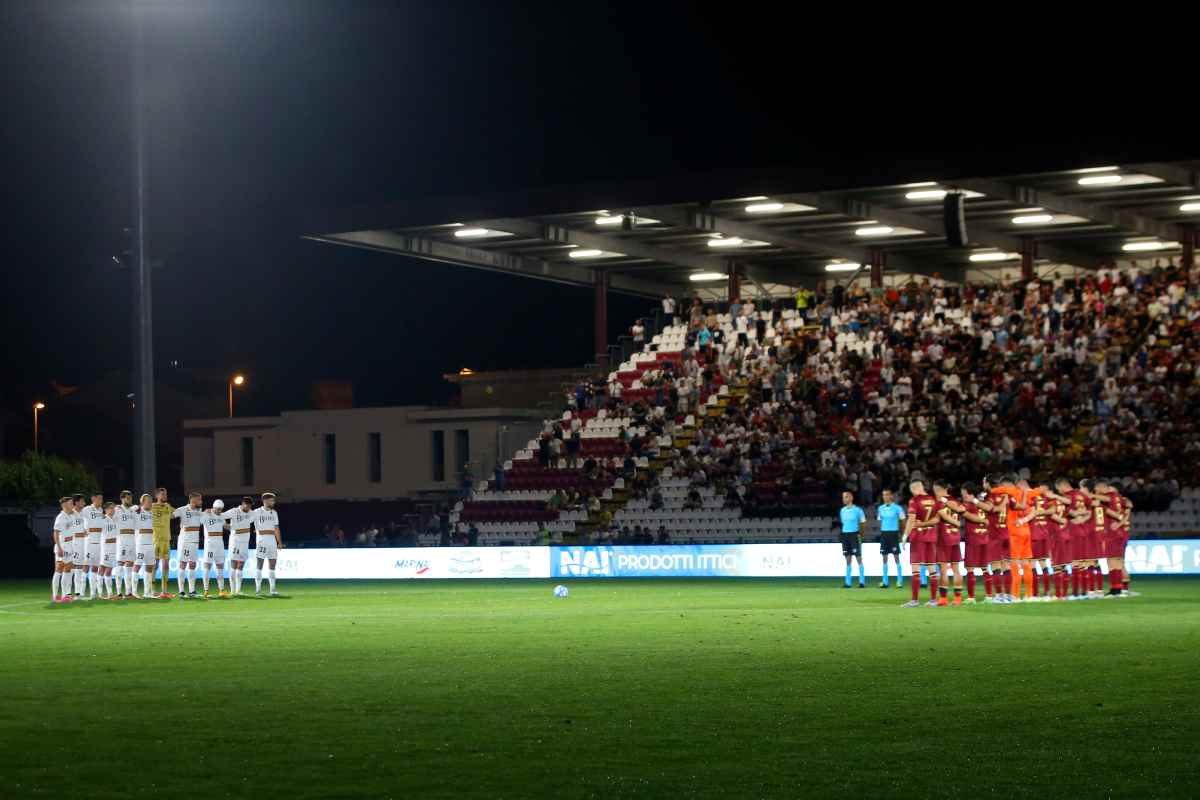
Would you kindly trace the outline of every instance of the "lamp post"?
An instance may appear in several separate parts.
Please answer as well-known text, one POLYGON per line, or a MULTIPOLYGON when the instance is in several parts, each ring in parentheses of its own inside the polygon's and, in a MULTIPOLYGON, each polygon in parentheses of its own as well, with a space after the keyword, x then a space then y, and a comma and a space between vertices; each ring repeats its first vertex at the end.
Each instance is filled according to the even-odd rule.
POLYGON ((234 386, 242 386, 245 382, 245 376, 238 374, 231 377, 227 385, 228 391, 228 415, 230 419, 234 416, 233 393, 234 386))
POLYGON ((33 405, 33 429, 34 449, 35 453, 39 453, 39 412, 45 409, 45 404, 41 402, 35 402, 33 405))

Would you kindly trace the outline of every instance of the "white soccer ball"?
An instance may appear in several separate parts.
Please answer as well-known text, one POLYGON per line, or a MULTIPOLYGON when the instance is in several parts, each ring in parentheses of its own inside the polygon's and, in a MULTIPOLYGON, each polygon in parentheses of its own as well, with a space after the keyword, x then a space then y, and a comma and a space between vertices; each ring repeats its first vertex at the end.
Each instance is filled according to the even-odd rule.
POLYGON ((557 585, 553 591, 554 596, 560 598, 564 598, 569 595, 569 591, 567 587, 563 585, 557 585))

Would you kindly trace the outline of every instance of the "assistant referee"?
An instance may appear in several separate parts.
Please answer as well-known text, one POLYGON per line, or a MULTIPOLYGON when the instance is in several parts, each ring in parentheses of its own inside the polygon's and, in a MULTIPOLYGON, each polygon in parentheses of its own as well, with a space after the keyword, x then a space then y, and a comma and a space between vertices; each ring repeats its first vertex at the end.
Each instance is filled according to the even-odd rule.
POLYGON ((852 559, 857 558, 858 562, 859 581, 858 588, 865 588, 865 572, 862 560, 862 531, 866 521, 866 516, 862 509, 854 504, 853 494, 845 490, 842 494, 843 505, 839 511, 841 530, 840 539, 846 564, 845 581, 842 588, 850 588, 852 575, 852 559))
POLYGON ((896 586, 902 586, 903 574, 900 565, 900 524, 905 518, 905 509, 894 501, 894 493, 890 490, 884 490, 882 503, 877 507, 877 518, 880 524, 880 551, 883 562, 881 588, 889 588, 889 578, 888 557, 891 556, 896 566, 896 586))

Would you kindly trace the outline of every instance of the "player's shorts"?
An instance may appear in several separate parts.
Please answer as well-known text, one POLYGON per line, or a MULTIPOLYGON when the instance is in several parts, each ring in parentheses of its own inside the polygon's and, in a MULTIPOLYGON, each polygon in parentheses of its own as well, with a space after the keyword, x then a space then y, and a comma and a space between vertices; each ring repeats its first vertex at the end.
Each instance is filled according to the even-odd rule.
POLYGON ((85 555, 85 538, 81 536, 75 536, 70 544, 70 548, 67 552, 67 560, 75 567, 81 568, 86 564, 85 555))
POLYGON ((94 567, 99 566, 101 555, 101 548, 102 544, 99 540, 93 541, 89 538, 85 540, 84 551, 84 557, 83 564, 94 567))
POLYGON ((1069 564, 1075 560, 1073 543, 1070 538, 1055 537, 1050 540, 1051 561, 1054 566, 1061 566, 1069 564))
POLYGON ((1032 559, 1039 560, 1048 559, 1050 556, 1050 543, 1048 538, 1043 538, 1039 539, 1031 539, 1032 559))
POLYGON ((879 541, 880 553, 884 557, 891 555, 899 556, 900 552, 900 536, 899 532, 881 532, 879 541))
POLYGON ((139 534, 135 547, 135 553, 134 562, 139 567, 149 567, 155 565, 157 560, 155 544, 152 537, 144 537, 139 534))
POLYGON ((250 534, 230 534, 229 558, 231 561, 244 562, 248 560, 250 555, 250 534))
POLYGON ((52 549, 54 557, 54 562, 57 564, 62 563, 70 565, 73 552, 73 541, 62 541, 60 538, 60 543, 58 547, 52 549), (61 555, 57 552, 60 547, 63 552, 61 555))
POLYGON ((842 533, 839 538, 841 543, 843 555, 861 557, 861 536, 857 533, 842 533))
POLYGON ((120 563, 130 562, 133 560, 135 547, 135 536, 132 534, 123 534, 118 536, 117 549, 117 561, 120 563))
POLYGON ((277 559, 278 543, 274 536, 258 536, 256 543, 256 558, 261 559, 277 559))
POLYGON ((212 563, 223 564, 225 560, 225 549, 223 539, 219 534, 215 536, 206 536, 204 546, 204 553, 203 557, 205 564, 211 565, 212 563))
POLYGON ((106 543, 102 545, 100 561, 99 566, 111 568, 116 565, 117 559, 117 554, 118 542, 106 543))
POLYGON ((1104 542, 1104 549, 1103 554, 1105 558, 1124 558, 1128 540, 1128 533, 1124 531, 1116 531, 1108 533, 1104 542))
POLYGON ((162 534, 155 533, 153 536, 154 552, 157 559, 168 559, 170 555, 170 533, 162 534))
POLYGON ((910 564, 915 565, 930 565, 936 563, 936 548, 934 542, 913 540, 910 543, 910 552, 909 556, 910 564))
POLYGON ((179 537, 178 548, 178 559, 180 563, 191 562, 198 560, 200 548, 199 534, 193 533, 189 534, 183 534, 179 537))
POLYGON ((1031 538, 1027 535, 1010 535, 1010 551, 1012 559, 1025 560, 1029 560, 1033 558, 1031 538))
POLYGON ((943 544, 939 542, 936 548, 936 556, 938 564, 957 563, 963 560, 962 550, 959 544, 943 544))
POLYGON ((1075 551, 1075 556, 1076 560, 1093 560, 1099 558, 1101 553, 1101 543, 1099 538, 1093 533, 1085 529, 1083 536, 1077 540, 1077 545, 1075 551))
POLYGON ((966 547, 965 560, 967 568, 971 569, 980 568, 986 568, 993 559, 990 558, 991 547, 988 541, 975 539, 968 541, 966 547))

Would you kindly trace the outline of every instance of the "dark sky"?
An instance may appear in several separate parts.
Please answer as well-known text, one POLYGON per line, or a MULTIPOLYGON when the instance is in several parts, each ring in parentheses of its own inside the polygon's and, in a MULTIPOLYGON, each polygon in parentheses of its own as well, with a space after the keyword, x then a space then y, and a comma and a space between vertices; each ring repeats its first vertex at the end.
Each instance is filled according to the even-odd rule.
MULTIPOLYGON (((267 413, 306 405, 313 378, 351 378, 360 403, 421 402, 444 397, 443 371, 582 364, 591 349, 589 292, 302 241, 302 216, 316 210, 555 184, 660 177, 713 169, 795 164, 826 166, 831 185, 849 165, 978 161, 1083 165, 1137 148, 1145 158, 1178 157, 1190 138, 1177 82, 1185 53, 1147 39, 1113 49, 1083 20, 1052 31, 1052 20, 938 19, 909 7, 886 19, 868 5, 785 18, 769 4, 418 2, 191 2, 148 4, 150 250, 165 265, 155 274, 156 361, 249 372, 253 382, 241 401, 244 411, 267 413)), ((126 3, 6 3, 1 13, 5 84, 3 143, 7 220, 4 230, 4 408, 22 415, 51 379, 74 384, 131 364, 129 277, 106 266, 131 216, 130 30, 126 3)), ((610 312, 615 328, 647 306, 647 302, 614 296, 610 312)))

